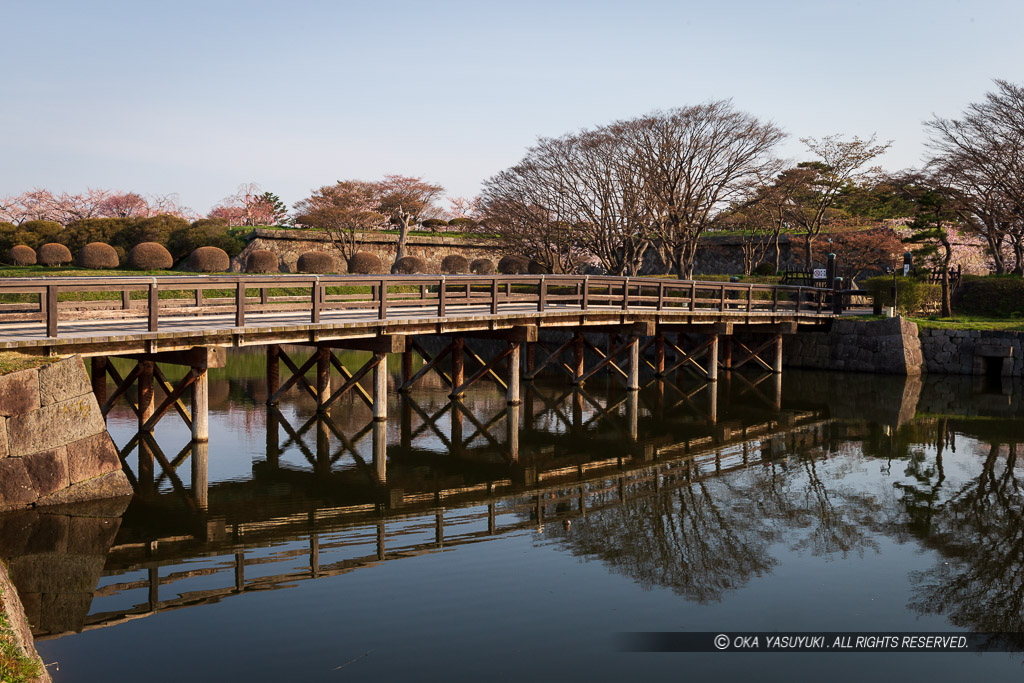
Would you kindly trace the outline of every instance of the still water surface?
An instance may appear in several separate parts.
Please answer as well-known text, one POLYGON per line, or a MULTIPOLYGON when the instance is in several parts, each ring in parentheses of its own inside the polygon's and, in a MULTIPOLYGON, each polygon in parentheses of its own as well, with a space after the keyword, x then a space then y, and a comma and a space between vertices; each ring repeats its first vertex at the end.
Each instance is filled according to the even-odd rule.
POLYGON ((501 390, 481 383, 457 406, 431 381, 391 401, 388 424, 373 429, 368 408, 354 396, 317 421, 313 401, 295 390, 275 409, 266 408, 262 355, 237 352, 211 380, 211 438, 208 450, 188 447, 188 430, 171 416, 157 427, 152 468, 133 443, 136 422, 125 407, 110 414, 110 430, 139 486, 129 507, 96 505, 0 518, 0 547, 37 632, 38 649, 58 681, 303 680, 771 680, 892 678, 1010 680, 1024 675, 1024 654, 806 654, 632 653, 620 651, 618 633, 634 631, 1024 631, 1024 533, 1018 440, 1024 440, 1021 386, 985 386, 960 378, 913 379, 788 372, 782 378, 729 375, 715 388, 695 380, 651 382, 635 398, 601 378, 579 392, 555 380, 527 389, 523 407, 508 410, 501 390))

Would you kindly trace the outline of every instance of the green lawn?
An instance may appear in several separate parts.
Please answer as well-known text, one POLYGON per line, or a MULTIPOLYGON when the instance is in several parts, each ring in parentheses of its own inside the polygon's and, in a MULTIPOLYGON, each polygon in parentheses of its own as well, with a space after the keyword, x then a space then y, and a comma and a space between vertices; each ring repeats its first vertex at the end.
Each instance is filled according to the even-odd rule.
POLYGON ((962 330, 1001 330, 1024 331, 1024 319, 991 318, 975 316, 956 316, 952 318, 940 318, 932 316, 923 318, 908 317, 909 320, 917 324, 922 328, 928 328, 962 330))

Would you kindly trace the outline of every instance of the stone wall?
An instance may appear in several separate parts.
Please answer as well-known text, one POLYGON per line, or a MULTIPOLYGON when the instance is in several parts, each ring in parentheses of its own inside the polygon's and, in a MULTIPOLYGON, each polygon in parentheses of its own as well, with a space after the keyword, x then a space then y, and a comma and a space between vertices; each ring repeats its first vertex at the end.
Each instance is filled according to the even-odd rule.
POLYGON ((1020 377, 1024 375, 1024 333, 1011 331, 926 329, 920 330, 920 335, 925 371, 931 373, 961 375, 982 375, 990 373, 1006 377, 1020 377))
MULTIPOLYGON (((256 249, 266 249, 278 255, 280 272, 296 272, 297 259, 305 252, 322 252, 338 256, 339 252, 325 234, 309 230, 278 230, 256 229, 254 236, 240 254, 232 258, 231 272, 243 272, 247 255, 256 249)), ((496 243, 487 240, 436 236, 409 236, 407 243, 407 255, 421 258, 426 262, 428 272, 440 272, 441 261, 448 255, 459 254, 471 261, 478 258, 488 258, 496 264, 504 253, 496 243)), ((394 260, 397 249, 397 235, 381 233, 362 233, 358 250, 374 253, 389 267, 394 260)), ((346 272, 344 263, 339 263, 342 272, 346 272)))
POLYGON ((94 395, 81 357, 75 356, 38 368, 24 370, 0 376, 0 511, 131 495, 132 491, 94 395))
POLYGON ((783 363, 793 367, 888 374, 916 375, 922 372, 922 351, 917 325, 900 317, 890 319, 867 321, 848 318, 835 321, 829 332, 809 332, 786 336, 783 345, 783 363))

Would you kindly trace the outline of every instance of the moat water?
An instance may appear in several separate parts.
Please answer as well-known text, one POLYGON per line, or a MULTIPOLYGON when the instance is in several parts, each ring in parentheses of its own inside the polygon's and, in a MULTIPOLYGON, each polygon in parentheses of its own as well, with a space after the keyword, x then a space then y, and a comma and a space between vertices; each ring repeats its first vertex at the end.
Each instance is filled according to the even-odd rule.
POLYGON ((190 448, 188 429, 171 413, 139 451, 135 417, 123 403, 110 414, 109 427, 138 491, 129 505, 96 504, 0 516, 0 556, 8 564, 37 636, 37 648, 57 681, 618 680, 832 679, 1007 680, 1024 674, 1024 653, 651 653, 622 651, 623 632, 1001 632, 1000 644, 1024 647, 1024 445, 1024 392, 1019 384, 968 378, 902 378, 787 371, 783 376, 731 374, 713 387, 695 378, 650 381, 634 396, 609 377, 594 378, 580 393, 555 377, 524 389, 524 405, 510 411, 498 386, 480 382, 456 405, 435 377, 391 400, 387 424, 374 427, 368 407, 353 393, 318 420, 311 397, 294 389, 274 409, 265 406, 264 357, 257 352, 233 352, 224 370, 210 371, 210 446, 190 448))

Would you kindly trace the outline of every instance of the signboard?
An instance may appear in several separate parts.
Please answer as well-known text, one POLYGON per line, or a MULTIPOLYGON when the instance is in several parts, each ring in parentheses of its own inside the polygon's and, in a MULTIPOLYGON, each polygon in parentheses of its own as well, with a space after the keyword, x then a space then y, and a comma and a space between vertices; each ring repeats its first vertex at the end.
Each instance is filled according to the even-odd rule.
POLYGON ((813 271, 813 279, 818 280, 826 280, 826 268, 814 268, 813 271))
POLYGON ((909 275, 910 269, 911 268, 910 264, 905 263, 903 267, 903 276, 906 277, 909 275))

